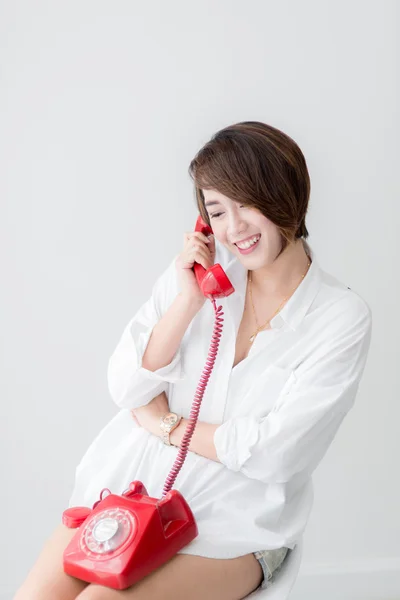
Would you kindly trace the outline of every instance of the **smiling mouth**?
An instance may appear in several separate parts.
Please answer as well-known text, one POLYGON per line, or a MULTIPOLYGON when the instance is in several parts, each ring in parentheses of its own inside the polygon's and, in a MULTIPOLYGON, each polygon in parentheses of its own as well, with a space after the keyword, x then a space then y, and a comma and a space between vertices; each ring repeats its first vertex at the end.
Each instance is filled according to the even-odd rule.
MULTIPOLYGON (((247 243, 251 240, 258 238, 256 242, 251 243, 250 245, 245 248, 240 248, 237 243, 234 243, 235 246, 240 250, 247 250, 252 247, 256 245, 257 245, 260 240, 261 236, 261 234, 257 234, 257 235, 250 237, 248 241, 247 239, 247 243)), ((243 243, 245 242, 240 242, 243 243)))

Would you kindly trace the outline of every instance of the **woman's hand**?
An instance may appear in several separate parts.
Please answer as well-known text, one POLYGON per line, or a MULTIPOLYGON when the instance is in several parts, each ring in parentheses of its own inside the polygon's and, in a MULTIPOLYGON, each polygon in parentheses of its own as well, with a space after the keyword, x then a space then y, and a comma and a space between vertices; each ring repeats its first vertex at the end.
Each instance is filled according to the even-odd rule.
POLYGON ((133 418, 137 424, 156 436, 161 437, 160 418, 164 415, 169 412, 169 408, 168 399, 164 391, 163 392, 151 400, 147 405, 131 410, 131 413, 133 418))
POLYGON ((198 231, 184 234, 184 247, 182 252, 177 258, 175 263, 177 271, 180 290, 180 293, 189 299, 201 308, 206 300, 197 281, 193 268, 194 261, 200 264, 206 269, 210 268, 214 264, 216 251, 214 235, 209 237, 198 231))

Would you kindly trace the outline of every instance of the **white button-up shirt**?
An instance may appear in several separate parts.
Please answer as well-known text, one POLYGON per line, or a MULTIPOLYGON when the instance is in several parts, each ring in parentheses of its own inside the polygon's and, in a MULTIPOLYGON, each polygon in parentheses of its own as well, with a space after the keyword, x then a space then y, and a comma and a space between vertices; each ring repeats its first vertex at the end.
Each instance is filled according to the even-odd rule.
MULTIPOLYGON (((271 328, 258 333, 247 357, 232 369, 237 334, 243 313, 248 269, 216 240, 216 263, 220 263, 235 288, 231 295, 215 301, 223 306, 224 320, 217 358, 202 401, 199 420, 219 425, 213 437, 220 463, 190 452, 173 486, 183 494, 193 511, 199 530, 199 536, 180 552, 216 558, 232 558, 258 550, 285 547, 292 548, 301 540, 313 502, 312 473, 325 454, 346 414, 353 405, 366 361, 371 339, 371 311, 367 303, 354 291, 321 269, 309 244, 303 242, 313 261, 306 275, 292 296, 271 322, 271 328)), ((170 409, 187 418, 208 355, 215 318, 212 302, 207 301, 191 322, 172 361, 155 372, 142 368, 141 361, 153 329, 179 292, 174 258, 155 283, 151 295, 126 326, 108 364, 108 381, 111 397, 121 409, 93 441, 77 468, 75 484, 70 505, 92 505, 99 497, 100 490, 106 486, 114 493, 122 493, 133 479, 141 480, 150 495, 160 499, 165 481, 179 449, 164 445, 161 439, 138 427, 131 417, 130 409, 144 405, 164 389, 169 399, 170 409)))

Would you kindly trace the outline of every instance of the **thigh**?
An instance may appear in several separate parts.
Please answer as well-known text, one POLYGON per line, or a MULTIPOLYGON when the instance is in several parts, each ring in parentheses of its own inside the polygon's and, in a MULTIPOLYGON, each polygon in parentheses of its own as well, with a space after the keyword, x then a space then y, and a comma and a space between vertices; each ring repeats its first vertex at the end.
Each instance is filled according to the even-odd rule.
POLYGON ((68 543, 77 530, 75 529, 70 529, 63 525, 59 525, 45 544, 36 562, 29 573, 26 579, 15 595, 14 600, 74 600, 78 595, 88 584, 64 573, 62 563, 63 552, 68 543))
POLYGON ((157 597, 166 600, 230 600, 240 600, 258 588, 263 578, 262 568, 252 553, 233 559, 213 559, 183 554, 178 554, 165 564, 131 587, 124 590, 113 590, 97 584, 91 584, 78 596, 79 600, 152 600, 157 597))

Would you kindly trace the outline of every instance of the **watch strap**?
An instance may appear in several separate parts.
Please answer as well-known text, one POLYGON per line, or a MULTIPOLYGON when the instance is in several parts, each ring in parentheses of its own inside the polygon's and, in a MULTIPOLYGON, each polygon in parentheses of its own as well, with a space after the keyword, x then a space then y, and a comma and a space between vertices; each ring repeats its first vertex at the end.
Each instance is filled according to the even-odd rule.
POLYGON ((177 428, 179 424, 183 417, 173 413, 169 412, 162 416, 160 420, 161 438, 163 443, 170 446, 171 444, 170 438, 170 434, 177 428), (168 415, 174 415, 176 418, 176 422, 172 424, 165 423, 164 418, 168 415))

